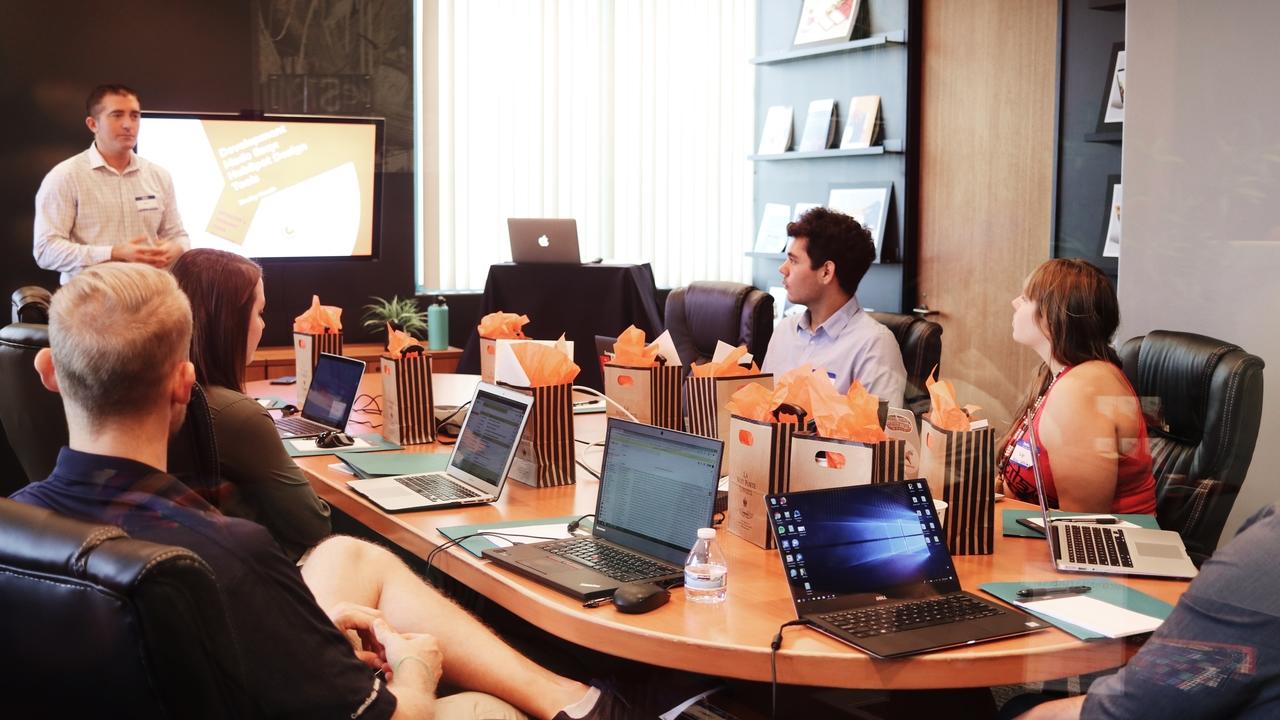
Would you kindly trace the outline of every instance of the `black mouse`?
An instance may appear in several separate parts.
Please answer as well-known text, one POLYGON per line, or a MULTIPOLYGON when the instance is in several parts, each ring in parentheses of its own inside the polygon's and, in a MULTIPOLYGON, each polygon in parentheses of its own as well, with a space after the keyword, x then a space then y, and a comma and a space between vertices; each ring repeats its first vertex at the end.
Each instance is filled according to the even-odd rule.
POLYGON ((639 614, 654 610, 668 602, 670 598, 670 591, 654 583, 627 583, 618 587, 613 594, 613 604, 619 612, 631 614, 639 614))
POLYGON ((318 448, 333 448, 350 446, 354 444, 354 440, 348 435, 342 432, 330 431, 317 436, 315 443, 318 448))

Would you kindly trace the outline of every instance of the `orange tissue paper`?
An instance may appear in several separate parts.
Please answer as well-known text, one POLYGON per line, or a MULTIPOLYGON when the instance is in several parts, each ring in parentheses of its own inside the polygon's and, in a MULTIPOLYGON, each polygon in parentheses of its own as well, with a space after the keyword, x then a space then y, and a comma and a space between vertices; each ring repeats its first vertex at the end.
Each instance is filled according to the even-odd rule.
POLYGON ((834 391, 834 385, 831 385, 831 392, 823 391, 814 397, 814 418, 818 434, 823 437, 866 443, 876 443, 888 439, 880 425, 878 417, 879 399, 864 388, 859 381, 855 380, 846 395, 842 396, 834 391))
POLYGON ((412 348, 425 349, 421 341, 402 331, 394 330, 388 322, 386 325, 388 337, 387 354, 389 357, 397 359, 401 357, 406 349, 412 348))
POLYGON ((326 306, 321 304, 317 295, 313 295, 311 306, 307 311, 296 317, 293 328, 294 332, 313 334, 340 333, 342 329, 341 318, 342 309, 334 306, 326 306))
POLYGON ((752 382, 743 386, 733 393, 726 404, 726 408, 730 414, 756 421, 769 422, 773 419, 771 414, 774 408, 772 401, 772 390, 757 382, 752 382))
POLYGON ((690 369, 692 377, 736 377, 748 375, 759 374, 759 370, 754 361, 750 368, 742 367, 739 363, 740 359, 747 353, 746 345, 740 345, 719 362, 709 361, 701 365, 693 364, 690 369))
POLYGON ((956 432, 968 431, 970 427, 970 414, 980 409, 976 406, 970 405, 962 407, 958 405, 953 385, 948 381, 935 379, 932 373, 926 380, 926 385, 931 397, 932 409, 928 419, 935 428, 956 432))
POLYGON ((540 387, 572 383, 580 371, 580 367, 568 357, 564 349, 530 342, 514 344, 511 349, 529 381, 529 387, 540 387))
POLYGON ((659 349, 656 343, 645 345, 645 332, 632 324, 618 336, 614 346, 614 354, 611 363, 629 367, 653 367, 657 365, 657 357, 659 349))
POLYGON ((523 326, 529 322, 528 316, 504 312, 494 312, 482 317, 477 327, 478 332, 481 337, 493 339, 507 339, 524 338, 523 326))

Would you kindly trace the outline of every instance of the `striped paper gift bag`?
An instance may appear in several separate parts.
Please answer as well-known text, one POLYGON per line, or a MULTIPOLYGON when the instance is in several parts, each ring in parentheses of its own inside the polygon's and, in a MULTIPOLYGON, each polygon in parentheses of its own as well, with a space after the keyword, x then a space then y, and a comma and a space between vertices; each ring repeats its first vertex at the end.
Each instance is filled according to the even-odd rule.
MULTIPOLYGON (((681 383, 684 369, 679 365, 644 367, 635 367, 606 363, 604 367, 605 394, 633 415, 638 422, 675 430, 684 430, 681 404, 681 383)), ((627 419, 625 415, 610 403, 607 407, 607 416, 627 419)))
POLYGON ((792 438, 789 463, 788 489, 793 492, 899 481, 903 479, 904 443, 900 440, 888 440, 875 443, 867 443, 808 434, 795 434, 792 438))
POLYGON ((380 358, 383 395, 382 434, 387 439, 402 445, 430 443, 435 441, 436 431, 432 393, 431 365, 429 356, 421 351, 403 354, 399 359, 384 355, 380 358))
POLYGON ((752 382, 757 382, 770 389, 773 385, 773 374, 757 374, 752 375, 725 377, 696 377, 690 376, 686 379, 687 401, 690 433, 717 439, 725 440, 729 432, 730 414, 727 409, 728 399, 743 386, 752 382))
POLYGON ((922 418, 921 478, 927 479, 933 498, 948 503, 943 524, 947 547, 953 555, 981 555, 993 553, 995 525, 995 460, 994 456, 995 432, 991 427, 962 432, 941 430, 922 418))
POLYGON ((573 427, 572 383, 537 387, 521 387, 499 383, 515 390, 531 395, 534 399, 530 417, 523 435, 519 442, 510 475, 514 479, 535 487, 552 487, 576 483, 573 427))
POLYGON ((303 406, 320 353, 342 355, 343 349, 342 333, 326 333, 318 334, 294 332, 295 371, 298 408, 303 406))
POLYGON ((724 525, 728 531, 766 549, 773 548, 773 535, 769 530, 764 498, 768 494, 782 492, 788 489, 792 439, 798 425, 791 423, 763 422, 732 415, 725 450, 727 454, 725 464, 730 481, 728 489, 728 508, 724 525))

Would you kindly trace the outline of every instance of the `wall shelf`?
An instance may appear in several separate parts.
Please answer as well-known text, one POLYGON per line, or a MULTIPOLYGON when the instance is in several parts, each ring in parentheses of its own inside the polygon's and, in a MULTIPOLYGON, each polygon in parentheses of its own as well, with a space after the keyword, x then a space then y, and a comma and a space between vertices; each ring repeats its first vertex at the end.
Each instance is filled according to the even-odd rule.
POLYGON ((834 148, 815 151, 790 151, 785 153, 769 154, 749 154, 748 159, 755 161, 795 160, 837 157, 872 155, 881 155, 887 153, 904 153, 904 144, 902 140, 886 140, 883 145, 865 148, 849 149, 834 148))
POLYGON ((753 251, 744 252, 745 256, 757 259, 770 260, 776 260, 780 261, 786 259, 786 254, 782 253, 773 253, 753 251))
POLYGON ((879 34, 866 38, 840 43, 801 48, 754 57, 749 61, 756 65, 764 65, 781 63, 818 56, 852 52, 891 45, 901 45, 906 43, 906 30, 898 30, 879 34))

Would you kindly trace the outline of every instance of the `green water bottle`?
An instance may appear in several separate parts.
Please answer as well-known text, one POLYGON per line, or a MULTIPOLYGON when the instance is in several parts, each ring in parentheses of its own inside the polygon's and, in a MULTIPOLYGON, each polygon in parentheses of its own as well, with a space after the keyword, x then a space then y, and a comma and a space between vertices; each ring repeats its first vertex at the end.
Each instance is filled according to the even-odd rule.
POLYGON ((434 351, 446 350, 449 346, 448 319, 448 308, 444 296, 437 296, 436 302, 428 308, 428 344, 429 350, 434 351))

